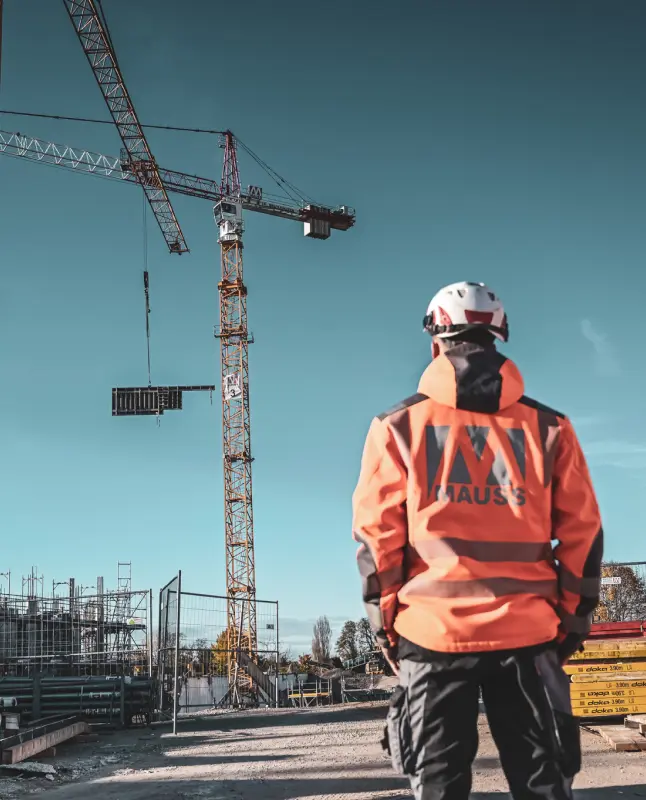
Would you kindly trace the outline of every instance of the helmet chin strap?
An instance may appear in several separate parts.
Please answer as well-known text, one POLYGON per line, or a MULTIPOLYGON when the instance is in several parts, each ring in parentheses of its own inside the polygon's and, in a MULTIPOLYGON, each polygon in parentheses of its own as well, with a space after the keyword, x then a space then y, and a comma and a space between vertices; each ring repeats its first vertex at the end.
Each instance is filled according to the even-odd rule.
POLYGON ((432 342, 432 358, 435 359, 439 357, 440 355, 440 348, 438 343, 434 340, 432 342))

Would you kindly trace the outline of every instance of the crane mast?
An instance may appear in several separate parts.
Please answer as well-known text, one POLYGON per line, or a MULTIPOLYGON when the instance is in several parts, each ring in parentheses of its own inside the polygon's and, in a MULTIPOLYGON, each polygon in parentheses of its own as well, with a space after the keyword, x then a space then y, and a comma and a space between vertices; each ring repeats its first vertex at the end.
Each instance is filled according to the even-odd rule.
POLYGON ((219 242, 221 250, 221 278, 219 285, 220 324, 214 335, 220 340, 221 371, 225 541, 226 557, 229 700, 238 706, 251 689, 251 681, 247 673, 240 670, 237 653, 243 652, 252 660, 257 651, 255 557, 252 494, 252 469, 248 353, 250 341, 247 323, 247 292, 243 276, 243 227, 240 183, 235 140, 231 132, 226 132, 221 143, 224 153, 221 187, 222 199, 214 207, 215 219, 219 229, 219 242))
POLYGON ((94 0, 63 0, 64 4, 120 136, 131 165, 133 173, 142 186, 170 252, 180 254, 189 250, 171 204, 155 161, 137 116, 118 64, 106 23, 101 17, 94 0))

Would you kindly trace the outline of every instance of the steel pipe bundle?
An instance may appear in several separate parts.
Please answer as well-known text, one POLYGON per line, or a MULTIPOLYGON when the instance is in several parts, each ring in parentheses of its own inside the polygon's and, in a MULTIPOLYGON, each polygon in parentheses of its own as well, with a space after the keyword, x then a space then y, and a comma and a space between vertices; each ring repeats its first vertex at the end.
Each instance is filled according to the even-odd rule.
POLYGON ((31 678, 6 676, 0 678, 0 708, 5 701, 11 701, 10 707, 28 720, 56 715, 81 715, 104 722, 118 722, 123 725, 129 724, 135 716, 149 716, 153 707, 153 681, 148 677, 110 677, 98 676, 76 677, 48 677, 38 676, 31 678))

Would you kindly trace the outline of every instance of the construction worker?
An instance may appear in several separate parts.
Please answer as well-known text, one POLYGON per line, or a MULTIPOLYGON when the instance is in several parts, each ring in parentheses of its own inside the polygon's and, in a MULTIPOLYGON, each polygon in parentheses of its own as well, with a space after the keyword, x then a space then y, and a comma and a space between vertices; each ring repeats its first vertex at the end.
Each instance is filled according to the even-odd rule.
POLYGON ((365 446, 359 481, 353 499, 353 528, 366 608, 375 633, 401 684, 392 697, 384 739, 397 772, 409 776, 416 800, 466 800, 471 790, 471 770, 478 748, 477 724, 480 694, 514 800, 570 800, 572 779, 580 769, 579 729, 571 709, 568 681, 562 666, 584 640, 599 596, 603 536, 598 506, 581 448, 568 417, 524 395, 523 379, 515 364, 497 351, 495 341, 508 341, 508 320, 498 296, 482 283, 463 282, 444 287, 431 301, 423 326, 432 337, 432 361, 420 379, 419 392, 372 421, 365 446))

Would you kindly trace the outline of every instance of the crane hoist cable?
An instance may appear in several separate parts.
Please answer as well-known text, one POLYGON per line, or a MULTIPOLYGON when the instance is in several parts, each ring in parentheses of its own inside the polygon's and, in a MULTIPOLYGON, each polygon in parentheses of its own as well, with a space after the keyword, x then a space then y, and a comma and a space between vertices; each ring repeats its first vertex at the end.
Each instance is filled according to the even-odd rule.
POLYGON ((235 141, 274 181, 279 187, 283 189, 292 200, 304 202, 306 204, 316 204, 313 199, 301 191, 293 184, 283 177, 272 168, 250 148, 235 135, 235 141), (290 189, 296 196, 290 195, 290 189))
POLYGON ((151 377, 151 363, 150 340, 150 311, 149 288, 148 255, 147 228, 147 199, 145 193, 142 192, 143 200, 143 254, 144 270, 143 274, 144 280, 145 309, 146 323, 147 351, 148 379, 148 385, 150 388, 152 384, 151 377))
MULTIPOLYGON (((114 121, 83 117, 35 113, 12 110, 0 109, 0 114, 50 119, 62 121, 71 121, 95 124, 109 125, 114 126, 114 121)), ((220 130, 206 129, 167 125, 146 124, 140 123, 142 128, 158 129, 162 130, 217 135, 222 135, 226 132, 220 130)))

